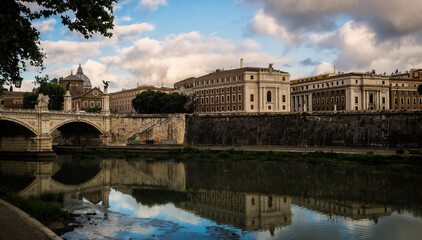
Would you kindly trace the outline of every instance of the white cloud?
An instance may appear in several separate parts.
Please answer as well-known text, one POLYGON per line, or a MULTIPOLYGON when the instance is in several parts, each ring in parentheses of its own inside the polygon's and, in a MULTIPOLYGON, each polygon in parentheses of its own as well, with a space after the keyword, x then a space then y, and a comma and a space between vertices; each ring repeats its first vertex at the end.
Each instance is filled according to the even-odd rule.
POLYGON ((256 34, 263 35, 268 35, 278 39, 284 40, 284 41, 288 46, 295 45, 299 44, 305 39, 306 35, 305 33, 296 33, 290 32, 283 26, 278 24, 275 18, 265 14, 261 8, 254 16, 248 27, 250 30, 256 34))
POLYGON ((167 5, 167 1, 165 0, 141 0, 140 5, 145 9, 150 10, 148 11, 153 11, 157 10, 159 6, 163 6, 167 5))
POLYGON ((117 20, 117 22, 129 22, 133 19, 129 16, 122 16, 124 17, 119 17, 117 20))
POLYGON ((70 62, 81 62, 90 57, 97 55, 101 53, 100 49, 100 42, 84 42, 62 41, 42 41, 41 46, 46 54, 45 65, 49 65, 50 67, 55 66, 62 64, 66 64, 70 62))
POLYGON ((103 38, 106 42, 114 44, 114 43, 119 42, 136 39, 138 37, 143 33, 146 32, 155 30, 155 26, 147 23, 136 23, 138 24, 124 25, 119 25, 115 26, 113 30, 113 34, 112 38, 103 38))
POLYGON ((333 64, 325 62, 321 62, 323 63, 318 64, 315 69, 312 75, 319 75, 323 74, 332 73, 334 72, 334 68, 333 64))
POLYGON ((197 32, 191 32, 168 37, 163 41, 147 38, 138 39, 132 46, 118 50, 115 56, 110 56, 100 59, 104 64, 117 66, 124 71, 130 72, 133 76, 133 82, 137 82, 159 86, 163 83, 167 86, 171 86, 176 82, 192 76, 199 76, 210 72, 218 68, 235 68, 239 67, 239 59, 244 58, 247 66, 266 66, 269 62, 274 63, 275 67, 292 62, 291 60, 279 58, 269 54, 261 53, 259 44, 251 40, 235 43, 229 40, 213 36, 204 36, 197 32))
POLYGON ((54 25, 56 24, 56 20, 52 18, 44 21, 34 22, 33 25, 40 33, 44 33, 45 32, 54 30, 54 25))

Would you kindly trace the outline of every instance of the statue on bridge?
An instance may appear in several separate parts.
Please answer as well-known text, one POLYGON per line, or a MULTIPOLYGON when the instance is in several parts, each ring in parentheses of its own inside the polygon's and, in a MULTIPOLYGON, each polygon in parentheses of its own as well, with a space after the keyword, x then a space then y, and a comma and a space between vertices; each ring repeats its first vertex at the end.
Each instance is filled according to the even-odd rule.
POLYGON ((48 110, 49 100, 50 100, 48 95, 39 94, 37 100, 37 110, 48 110))
POLYGON ((102 80, 102 81, 104 85, 104 90, 107 90, 109 85, 110 81, 106 81, 102 80))

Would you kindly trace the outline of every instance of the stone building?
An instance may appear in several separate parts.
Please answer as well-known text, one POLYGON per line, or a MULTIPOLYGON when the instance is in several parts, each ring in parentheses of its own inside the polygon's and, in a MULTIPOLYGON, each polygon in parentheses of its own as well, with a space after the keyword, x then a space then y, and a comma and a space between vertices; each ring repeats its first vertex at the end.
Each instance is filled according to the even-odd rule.
POLYGON ((98 109, 102 109, 102 98, 103 92, 98 88, 96 87, 81 95, 72 98, 72 108, 76 111, 82 110, 84 111, 88 111, 93 108, 98 107, 98 109))
POLYGON ((389 77, 376 74, 372 72, 363 73, 353 72, 348 73, 328 74, 295 80, 291 81, 291 98, 290 102, 292 112, 313 111, 330 111, 343 110, 347 111, 356 110, 384 110, 390 108, 389 77))
POLYGON ((102 107, 102 100, 103 92, 97 87, 93 88, 89 77, 84 74, 80 63, 76 74, 71 73, 71 74, 64 78, 59 78, 59 84, 65 88, 69 85, 69 89, 68 89, 72 99, 72 103, 71 107, 72 111, 81 111, 79 110, 88 111, 97 106, 100 110, 102 107))
POLYGON ((290 96, 290 77, 289 73, 274 69, 271 63, 268 68, 248 67, 243 67, 243 62, 241 62, 241 68, 229 70, 216 70, 215 72, 196 78, 190 78, 182 81, 175 84, 176 90, 178 88, 181 93, 193 93, 197 103, 196 112, 209 114, 216 113, 244 113, 255 112, 260 113, 283 112, 290 112, 290 106, 289 102, 290 96), (184 91, 180 91, 180 86, 184 86, 184 91), (193 87, 190 83, 193 82, 193 87))
POLYGON ((154 86, 148 85, 143 85, 136 88, 130 89, 123 89, 120 91, 112 93, 110 93, 110 111, 114 113, 136 113, 132 105, 132 101, 136 96, 136 95, 148 90, 159 91, 167 93, 171 92, 173 89, 171 88, 167 88, 163 86, 160 88, 154 86))
POLYGON ((193 77, 191 77, 186 79, 175 83, 174 85, 174 89, 178 92, 185 95, 191 95, 194 93, 193 89, 195 81, 195 78, 193 77))
POLYGON ((4 90, 0 92, 0 101, 1 101, 0 105, 1 105, 6 108, 22 108, 23 106, 23 96, 25 93, 26 92, 7 91, 4 90))
POLYGON ((404 110, 402 109, 411 110, 422 110, 422 97, 417 90, 418 90, 418 86, 422 84, 422 69, 412 69, 404 74, 397 74, 390 76, 390 109, 395 110, 404 110))

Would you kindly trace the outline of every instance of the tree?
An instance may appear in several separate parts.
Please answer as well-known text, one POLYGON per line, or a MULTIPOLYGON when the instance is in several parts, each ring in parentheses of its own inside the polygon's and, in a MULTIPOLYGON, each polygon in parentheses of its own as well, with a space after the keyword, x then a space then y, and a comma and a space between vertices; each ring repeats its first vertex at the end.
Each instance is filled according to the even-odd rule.
POLYGON ((141 93, 137 95, 135 99, 132 100, 132 104, 134 108, 137 113, 186 113, 193 112, 194 107, 192 106, 192 102, 190 96, 181 95, 178 93, 173 93, 169 94, 162 92, 149 90, 141 93))
POLYGON ((69 0, 65 1, 57 0, 0 0, 0 7, 0 86, 4 83, 9 83, 20 75, 20 70, 26 71, 28 65, 43 68, 43 60, 46 56, 40 49, 40 33, 32 26, 31 21, 43 18, 48 18, 55 15, 59 15, 63 25, 67 26, 70 30, 80 32, 86 38, 90 38, 95 33, 99 33, 107 37, 113 36, 108 30, 113 29, 113 4, 118 0, 104 0, 100 1, 90 0, 69 0), (40 6, 39 10, 34 10, 28 7, 31 3, 40 6))
POLYGON ((40 86, 31 93, 25 93, 23 101, 23 108, 30 109, 34 109, 35 107, 38 96, 40 94, 48 95, 50 99, 48 108, 51 110, 62 110, 64 100, 65 90, 59 83, 58 79, 55 78, 50 80, 47 74, 45 77, 36 76, 35 84, 40 86))

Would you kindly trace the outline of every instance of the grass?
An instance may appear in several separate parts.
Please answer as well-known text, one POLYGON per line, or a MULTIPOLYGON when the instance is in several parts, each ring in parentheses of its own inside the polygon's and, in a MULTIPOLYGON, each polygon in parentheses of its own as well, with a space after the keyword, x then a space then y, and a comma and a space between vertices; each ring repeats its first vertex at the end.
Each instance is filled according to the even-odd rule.
POLYGON ((68 212, 63 211, 57 204, 50 202, 46 202, 36 199, 27 198, 20 195, 14 192, 9 191, 2 189, 0 191, 0 198, 12 204, 33 217, 45 225, 47 225, 53 222, 59 221, 64 218, 68 217, 68 212))

